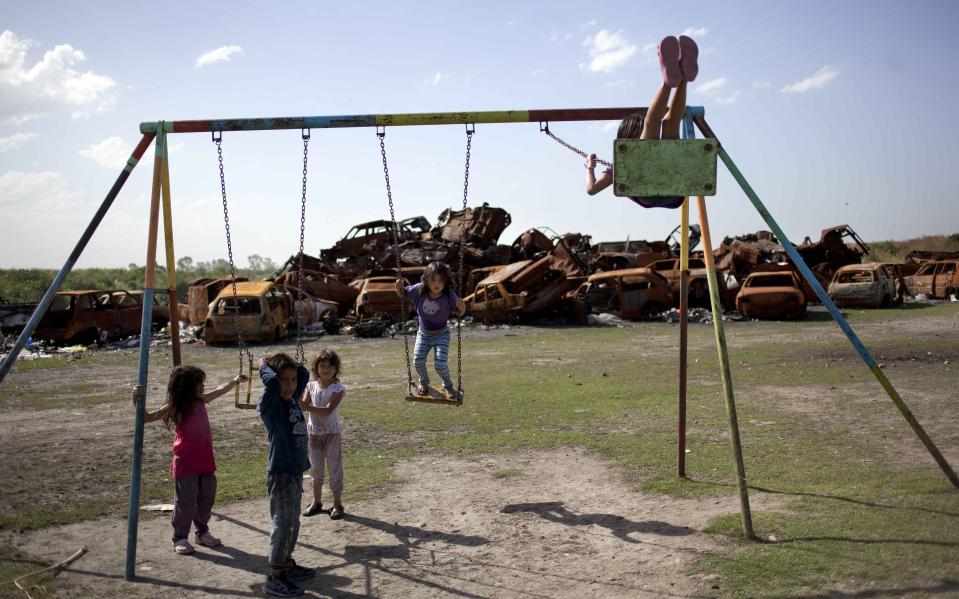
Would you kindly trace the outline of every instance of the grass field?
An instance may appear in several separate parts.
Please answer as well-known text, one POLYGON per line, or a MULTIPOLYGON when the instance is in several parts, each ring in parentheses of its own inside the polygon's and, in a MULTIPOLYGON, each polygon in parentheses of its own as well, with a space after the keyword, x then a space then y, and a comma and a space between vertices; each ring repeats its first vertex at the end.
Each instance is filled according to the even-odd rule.
MULTIPOLYGON (((742 540, 736 512, 713 519, 706 530, 724 542, 695 562, 698 573, 720 575, 727 596, 811 596, 825 588, 855 596, 959 594, 959 492, 951 486, 836 327, 828 320, 815 318, 805 323, 730 322, 727 331, 749 486, 782 499, 782 509, 753 512, 759 542, 742 540)), ((405 365, 399 340, 322 339, 307 346, 307 353, 328 345, 342 354, 349 397, 341 411, 347 424, 345 465, 350 481, 348 501, 385 493, 399 482, 391 473, 396 462, 419 455, 472 456, 535 448, 583 447, 617 465, 636 492, 679 498, 710 498, 736 493, 712 329, 703 324, 690 327, 688 479, 676 478, 676 394, 678 327, 660 323, 643 323, 631 328, 499 329, 467 332, 464 355, 465 401, 463 408, 412 406, 402 401, 405 365)), ((74 360, 57 358, 21 363, 0 388, 0 453, 7 465, 7 483, 0 493, 6 508, 0 518, 0 578, 34 567, 28 556, 16 557, 8 539, 27 531, 78 520, 126 514, 132 415, 128 391, 135 373, 134 352, 90 352, 74 360)), ((943 305, 849 313, 850 319, 924 426, 955 467, 959 464, 959 405, 955 389, 959 387, 959 305, 943 305)), ((255 412, 232 409, 229 396, 210 408, 219 469, 218 506, 262 495, 266 439, 255 412)), ((168 472, 171 434, 158 425, 148 425, 145 441, 143 503, 169 502, 171 487, 168 472)), ((212 383, 230 377, 236 361, 235 349, 185 347, 184 361, 204 366, 212 383)), ((148 405, 158 405, 169 358, 166 350, 155 350, 148 405)), ((522 478, 522 471, 505 469, 494 472, 492 480, 522 478)))

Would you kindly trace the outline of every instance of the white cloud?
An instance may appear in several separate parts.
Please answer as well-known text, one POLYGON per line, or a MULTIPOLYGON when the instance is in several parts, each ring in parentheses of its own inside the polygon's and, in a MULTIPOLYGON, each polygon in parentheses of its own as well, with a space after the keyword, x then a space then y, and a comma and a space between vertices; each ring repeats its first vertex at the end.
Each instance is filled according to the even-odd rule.
POLYGON ((92 159, 100 165, 109 168, 123 168, 132 153, 133 147, 129 145, 119 137, 113 136, 79 151, 81 155, 92 159))
POLYGON ((681 35, 685 35, 694 38, 701 38, 706 36, 709 30, 707 27, 701 27, 697 28, 688 28, 681 33, 681 35))
POLYGON ((241 47, 237 45, 227 45, 209 51, 200 56, 195 63, 195 68, 200 68, 204 66, 218 62, 230 61, 233 55, 242 53, 243 51, 241 47))
POLYGON ((839 75, 838 71, 827 65, 812 75, 800 81, 784 86, 780 91, 783 93, 802 93, 814 89, 819 89, 823 87, 839 75))
POLYGON ((86 61, 86 55, 68 44, 58 45, 44 53, 42 60, 32 65, 27 64, 27 50, 37 43, 18 37, 13 31, 5 30, 0 36, 0 122, 5 121, 20 124, 44 115, 69 110, 74 118, 85 116, 112 108, 117 103, 114 93, 115 81, 109 77, 90 71, 80 72, 73 67, 86 61))
POLYGON ((714 79, 702 83, 695 88, 695 92, 708 97, 717 104, 732 104, 738 101, 742 91, 738 89, 728 94, 721 95, 727 82, 725 77, 714 79))
POLYGON ((695 87, 695 91, 707 96, 715 94, 718 90, 724 86, 726 82, 726 78, 717 78, 702 83, 695 87))
POLYGON ((14 150, 36 137, 36 133, 23 133, 19 132, 9 136, 0 137, 0 153, 14 150))
POLYGON ((77 194, 68 187, 62 173, 50 171, 32 172, 9 171, 0 175, 0 206, 25 210, 29 210, 36 214, 42 211, 58 211, 70 207, 75 203, 74 199, 77 194))
POLYGON ((741 90, 737 90, 731 94, 724 96, 715 96, 714 101, 718 104, 732 104, 736 102, 739 98, 741 94, 741 90))
POLYGON ((610 72, 625 65, 628 61, 637 51, 637 47, 628 41, 621 30, 614 32, 604 29, 589 37, 582 44, 588 48, 591 61, 580 66, 581 69, 593 72, 610 72))
POLYGON ((423 85, 429 87, 434 87, 440 83, 443 79, 447 79, 449 77, 442 73, 438 72, 433 75, 424 79, 423 85))

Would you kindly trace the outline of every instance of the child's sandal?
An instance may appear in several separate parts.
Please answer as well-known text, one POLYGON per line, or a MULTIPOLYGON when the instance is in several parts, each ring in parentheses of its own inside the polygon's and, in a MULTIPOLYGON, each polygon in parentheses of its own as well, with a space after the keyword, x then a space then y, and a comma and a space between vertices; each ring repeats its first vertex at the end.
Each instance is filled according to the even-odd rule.
POLYGON ((195 535, 195 542, 200 545, 207 547, 216 547, 221 545, 222 543, 220 539, 214 536, 208 531, 200 535, 195 535))
POLYGON ((173 551, 179 555, 188 555, 194 553, 195 551, 194 547, 191 545, 187 539, 180 539, 173 544, 173 551))
POLYGON ((344 518, 345 512, 344 507, 341 505, 334 505, 330 512, 330 520, 336 520, 344 518))
POLYGON ((683 79, 688 82, 694 82, 698 73, 698 47, 695 41, 691 38, 682 34, 678 39, 680 52, 679 57, 679 65, 683 79))
POLYGON ((323 508, 322 503, 317 504, 312 504, 307 510, 303 512, 303 517, 311 517, 322 512, 323 512, 323 508))
POLYGON ((667 36, 661 40, 658 48, 658 52, 661 69, 665 86, 670 88, 674 88, 678 86, 683 79, 683 75, 680 65, 680 46, 679 42, 675 36, 667 36))

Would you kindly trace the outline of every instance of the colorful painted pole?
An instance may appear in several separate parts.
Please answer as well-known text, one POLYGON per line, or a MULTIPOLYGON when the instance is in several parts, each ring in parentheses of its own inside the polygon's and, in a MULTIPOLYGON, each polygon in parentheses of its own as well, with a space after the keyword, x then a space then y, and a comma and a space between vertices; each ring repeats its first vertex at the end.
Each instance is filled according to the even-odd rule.
POLYGON ((163 139, 163 149, 161 179, 162 201, 165 245, 165 255, 167 270, 167 285, 168 303, 170 314, 170 330, 173 367, 181 365, 181 351, 179 335, 179 329, 178 306, 176 284, 176 268, 173 235, 172 204, 171 200, 169 158, 168 144, 165 133, 161 135, 163 139))
POLYGON ((155 133, 146 133, 140 140, 114 184, 104 199, 64 264, 43 296, 6 358, 0 366, 0 382, 2 382, 9 371, 15 363, 27 341, 32 335, 40 320, 46 312, 63 283, 95 232, 134 168, 155 137, 155 133))
MULTIPOLYGON (((734 163, 724 148, 720 146, 719 155, 725 165, 744 191, 751 202, 780 241, 793 264, 797 267, 862 359, 869 368, 929 452, 954 486, 959 488, 959 478, 898 393, 821 285, 793 245, 734 163)), ((704 120, 697 119, 696 123, 705 136, 715 137, 704 120)))
MULTIPOLYGON (((157 135, 154 163, 144 287, 144 303, 142 312, 138 370, 138 385, 145 390, 148 382, 149 350, 151 339, 152 316, 156 263, 156 248, 161 194, 163 157, 166 151, 166 135, 162 133, 157 135)), ((146 393, 144 392, 138 398, 136 407, 131 472, 130 496, 128 514, 128 535, 124 579, 129 581, 134 579, 138 524, 146 393)))
POLYGON ((705 200, 704 196, 697 196, 697 202, 702 238, 704 257, 710 294, 715 336, 720 365, 720 371, 723 387, 723 392, 728 418, 730 442, 737 473, 737 485, 739 493, 741 517, 744 535, 748 539, 755 539, 752 523, 748 492, 748 487, 744 465, 730 368, 722 318, 723 316, 715 264, 713 254, 705 200))

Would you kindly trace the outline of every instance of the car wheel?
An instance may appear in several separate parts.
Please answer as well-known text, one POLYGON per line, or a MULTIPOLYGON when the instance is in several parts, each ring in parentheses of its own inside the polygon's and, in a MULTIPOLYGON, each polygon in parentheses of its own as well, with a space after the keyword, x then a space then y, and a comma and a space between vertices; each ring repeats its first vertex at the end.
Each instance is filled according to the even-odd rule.
POLYGON ((880 308, 889 308, 891 301, 889 296, 888 295, 884 295, 880 303, 880 308))
POLYGON ((279 342, 281 338, 280 333, 280 328, 277 326, 274 331, 273 341, 275 342, 279 342))
POLYGON ((653 317, 666 311, 666 307, 662 304, 655 301, 651 301, 646 304, 643 308, 642 312, 642 316, 645 320, 653 317))

